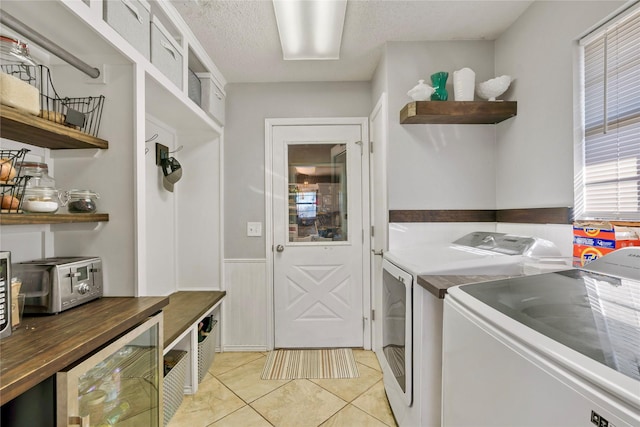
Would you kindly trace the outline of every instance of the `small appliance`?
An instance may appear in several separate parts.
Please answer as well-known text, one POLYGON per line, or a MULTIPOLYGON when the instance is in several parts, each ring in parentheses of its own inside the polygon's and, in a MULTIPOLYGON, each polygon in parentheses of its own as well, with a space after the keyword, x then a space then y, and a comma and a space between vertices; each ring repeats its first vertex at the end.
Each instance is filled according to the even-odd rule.
POLYGON ((14 274, 22 280, 22 291, 25 295, 24 313, 33 314, 55 314, 95 299, 100 298, 103 294, 103 281, 102 262, 99 257, 53 257, 18 263, 14 264, 14 274))

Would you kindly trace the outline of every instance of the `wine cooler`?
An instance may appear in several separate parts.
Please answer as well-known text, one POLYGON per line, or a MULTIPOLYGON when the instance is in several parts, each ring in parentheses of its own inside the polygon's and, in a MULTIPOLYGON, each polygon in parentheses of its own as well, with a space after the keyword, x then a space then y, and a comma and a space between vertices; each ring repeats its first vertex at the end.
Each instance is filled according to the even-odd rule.
POLYGON ((57 426, 105 427, 110 426, 126 427, 131 426, 160 427, 162 422, 162 313, 150 318, 146 321, 92 354, 64 370, 56 373, 57 403, 57 426))

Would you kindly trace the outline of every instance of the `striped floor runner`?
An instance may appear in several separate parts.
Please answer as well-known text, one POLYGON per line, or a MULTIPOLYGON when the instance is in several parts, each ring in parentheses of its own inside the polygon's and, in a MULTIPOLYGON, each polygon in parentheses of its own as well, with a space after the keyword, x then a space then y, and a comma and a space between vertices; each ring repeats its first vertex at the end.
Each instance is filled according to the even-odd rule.
POLYGON ((280 349, 269 352, 261 377, 263 380, 278 379, 340 379, 359 378, 359 373, 352 350, 348 349, 310 349, 300 350, 280 349))

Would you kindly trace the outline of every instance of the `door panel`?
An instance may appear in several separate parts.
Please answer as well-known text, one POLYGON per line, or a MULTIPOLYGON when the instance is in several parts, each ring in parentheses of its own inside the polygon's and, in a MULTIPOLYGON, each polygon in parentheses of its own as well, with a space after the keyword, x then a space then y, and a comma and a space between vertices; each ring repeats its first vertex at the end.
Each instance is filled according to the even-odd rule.
POLYGON ((273 131, 273 157, 274 297, 275 346, 279 348, 362 346, 363 340, 362 228, 361 171, 361 127, 357 125, 308 125, 304 126, 274 126, 273 131))

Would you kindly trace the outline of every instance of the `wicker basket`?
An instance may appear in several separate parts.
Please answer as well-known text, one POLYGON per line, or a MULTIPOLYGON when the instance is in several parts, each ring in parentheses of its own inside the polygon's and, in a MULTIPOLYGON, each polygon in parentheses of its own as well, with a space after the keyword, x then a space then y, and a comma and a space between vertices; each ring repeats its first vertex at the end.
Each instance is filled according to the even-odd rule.
POLYGON ((176 350, 169 350, 165 356, 165 365, 169 362, 174 365, 165 375, 163 381, 163 387, 164 425, 166 426, 174 415, 182 403, 184 396, 184 389, 188 359, 186 351, 176 350))
POLYGON ((213 320, 212 327, 210 333, 205 337, 203 341, 198 343, 198 382, 201 382, 204 378, 209 368, 213 363, 215 356, 216 334, 217 320, 213 320))

